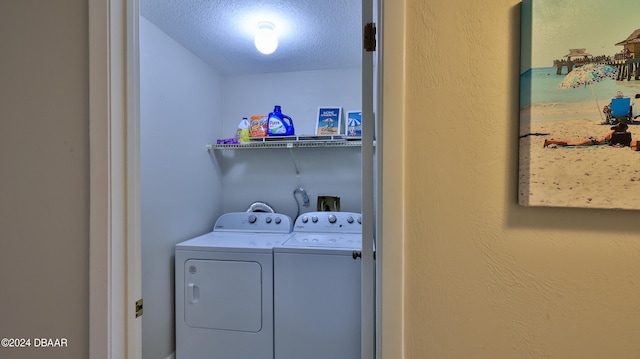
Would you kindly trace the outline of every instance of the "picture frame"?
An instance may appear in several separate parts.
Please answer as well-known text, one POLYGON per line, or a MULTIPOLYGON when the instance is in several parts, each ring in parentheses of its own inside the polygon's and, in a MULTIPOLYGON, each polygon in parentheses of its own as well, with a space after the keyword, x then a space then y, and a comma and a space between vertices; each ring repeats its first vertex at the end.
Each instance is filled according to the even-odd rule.
POLYGON ((322 107, 319 107, 315 126, 315 135, 337 135, 341 134, 342 118, 342 108, 338 106, 326 106, 322 107))
POLYGON ((346 116, 345 131, 345 135, 352 137, 362 137, 362 111, 348 111, 346 116))
POLYGON ((553 0, 522 0, 521 37, 518 203, 527 206, 615 209, 640 209, 640 146, 636 141, 640 139, 640 68, 640 25, 637 21, 637 4, 624 0, 583 0, 579 2, 565 2, 553 0))

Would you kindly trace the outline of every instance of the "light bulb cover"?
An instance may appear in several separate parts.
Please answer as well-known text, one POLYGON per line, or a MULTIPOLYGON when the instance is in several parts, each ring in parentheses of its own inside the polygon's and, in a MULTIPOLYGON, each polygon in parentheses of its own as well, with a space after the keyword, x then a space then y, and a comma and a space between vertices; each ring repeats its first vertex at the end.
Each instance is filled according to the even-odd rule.
POLYGON ((268 22, 259 22, 258 25, 258 30, 255 36, 254 42, 256 47, 261 53, 266 54, 270 54, 274 52, 277 48, 278 44, 278 40, 277 36, 275 32, 275 24, 268 22))

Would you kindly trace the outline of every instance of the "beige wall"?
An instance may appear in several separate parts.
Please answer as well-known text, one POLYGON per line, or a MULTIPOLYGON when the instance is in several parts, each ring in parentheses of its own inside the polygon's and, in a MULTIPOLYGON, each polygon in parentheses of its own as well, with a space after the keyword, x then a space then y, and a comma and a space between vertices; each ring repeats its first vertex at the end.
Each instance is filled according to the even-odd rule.
POLYGON ((406 357, 412 359, 435 358, 638 358, 640 352, 640 212, 626 211, 520 207, 516 203, 518 140, 519 1, 407 0, 407 92, 406 171, 406 320, 406 357))
POLYGON ((19 349, 0 348, 0 358, 84 359, 88 357, 88 207, 89 144, 88 139, 88 45, 86 0, 39 1, 35 0, 1 0, 0 6, 0 338, 28 338, 32 347, 19 349), (35 338, 66 338, 67 348, 35 348, 35 338))

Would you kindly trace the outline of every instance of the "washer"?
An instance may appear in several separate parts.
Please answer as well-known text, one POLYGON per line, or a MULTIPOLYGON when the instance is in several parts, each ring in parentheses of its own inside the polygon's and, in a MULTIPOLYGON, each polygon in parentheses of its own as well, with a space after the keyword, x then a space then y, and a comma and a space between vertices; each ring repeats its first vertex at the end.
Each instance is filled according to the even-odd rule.
POLYGON ((176 359, 189 359, 218 358, 225 359, 273 359, 273 247, 282 243, 291 237, 293 221, 286 215, 274 213, 233 212, 222 215, 217 221, 212 232, 177 244, 175 252, 176 348, 176 359))
POLYGON ((274 247, 274 271, 275 359, 361 359, 361 314, 361 261, 357 255, 362 249, 362 234, 361 214, 348 212, 311 212, 301 215, 295 222, 293 236, 282 244, 274 247))

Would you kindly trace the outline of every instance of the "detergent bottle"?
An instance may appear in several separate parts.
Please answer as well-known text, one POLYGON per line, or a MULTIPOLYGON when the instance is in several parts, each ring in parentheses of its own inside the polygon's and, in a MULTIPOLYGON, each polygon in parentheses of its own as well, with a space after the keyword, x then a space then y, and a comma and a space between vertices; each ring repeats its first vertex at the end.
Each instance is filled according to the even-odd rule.
POLYGON ((292 120, 289 116, 285 115, 281 112, 281 106, 276 105, 273 111, 269 114, 267 122, 268 136, 284 136, 295 135, 294 126, 292 120))
POLYGON ((238 142, 245 143, 250 142, 250 131, 249 129, 250 125, 248 120, 245 116, 241 121, 238 126, 238 127, 236 134, 236 138, 240 141, 238 142))

